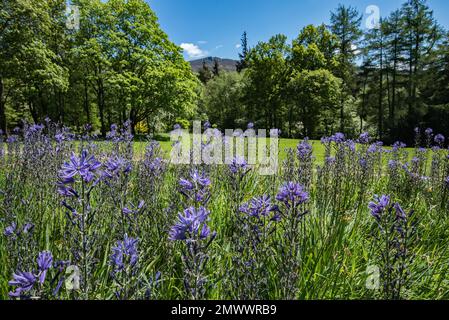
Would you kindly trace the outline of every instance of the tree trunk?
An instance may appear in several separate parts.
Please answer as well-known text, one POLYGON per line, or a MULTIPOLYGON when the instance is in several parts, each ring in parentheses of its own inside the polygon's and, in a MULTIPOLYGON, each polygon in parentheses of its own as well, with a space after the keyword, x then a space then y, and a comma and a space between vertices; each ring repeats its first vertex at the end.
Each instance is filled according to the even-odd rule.
POLYGON ((379 139, 382 140, 383 136, 383 38, 382 40, 383 35, 381 33, 380 38, 380 68, 379 73, 380 71, 379 78, 379 108, 378 113, 379 111, 378 118, 378 129, 379 139))
POLYGON ((91 122, 91 119, 89 107, 88 86, 87 79, 85 79, 84 82, 84 110, 86 114, 88 124, 89 123, 91 122))
POLYGON ((98 84, 97 101, 99 110, 101 127, 101 134, 104 139, 106 136, 106 132, 105 115, 104 94, 104 90, 102 81, 101 80, 97 82, 99 83, 98 84))

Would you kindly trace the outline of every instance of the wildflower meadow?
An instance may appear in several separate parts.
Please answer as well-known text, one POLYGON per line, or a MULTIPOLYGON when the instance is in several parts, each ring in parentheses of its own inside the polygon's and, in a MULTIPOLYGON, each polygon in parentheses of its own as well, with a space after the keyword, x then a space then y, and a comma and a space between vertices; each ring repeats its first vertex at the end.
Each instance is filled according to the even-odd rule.
MULTIPOLYGON (((261 176, 257 165, 249 164, 245 157, 235 157, 229 164, 172 164, 167 150, 149 136, 138 142, 133 138, 129 122, 111 127, 105 140, 97 137, 89 125, 77 133, 48 120, 42 125, 25 124, 8 135, 0 134, 0 299, 62 300, 66 299, 177 300, 218 299, 222 300, 397 299, 449 299, 449 250, 449 153, 445 137, 431 129, 415 128, 415 146, 407 146, 399 141, 388 147, 374 140, 366 133, 352 139, 340 133, 314 141, 306 139, 289 141, 296 146, 269 156, 279 158, 279 166, 274 174, 261 176), (317 158, 317 147, 325 151, 317 158)), ((215 128, 215 136, 225 140, 223 133, 215 128)), ((205 138, 200 145, 203 150, 210 143, 205 138)))

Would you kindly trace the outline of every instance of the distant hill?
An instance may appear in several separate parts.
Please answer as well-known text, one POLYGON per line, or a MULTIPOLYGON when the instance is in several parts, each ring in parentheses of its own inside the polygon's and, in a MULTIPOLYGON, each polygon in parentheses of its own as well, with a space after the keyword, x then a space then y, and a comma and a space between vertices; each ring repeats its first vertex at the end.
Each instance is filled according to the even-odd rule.
POLYGON ((203 58, 191 61, 190 62, 192 69, 195 73, 200 71, 203 65, 203 61, 205 61, 209 68, 212 70, 212 69, 214 65, 214 59, 217 59, 221 68, 221 70, 230 71, 236 71, 236 65, 237 61, 236 60, 228 59, 224 59, 216 57, 205 57, 207 58, 203 58))

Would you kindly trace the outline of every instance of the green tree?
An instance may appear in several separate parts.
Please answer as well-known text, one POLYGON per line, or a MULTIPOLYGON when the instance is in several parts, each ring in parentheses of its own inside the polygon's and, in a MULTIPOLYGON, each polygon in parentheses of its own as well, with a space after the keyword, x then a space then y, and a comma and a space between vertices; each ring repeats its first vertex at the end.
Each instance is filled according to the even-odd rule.
POLYGON ((199 72, 198 77, 200 81, 204 84, 207 84, 208 81, 212 79, 213 75, 207 64, 205 60, 203 60, 202 64, 202 68, 199 72))
POLYGON ((302 135, 314 138, 318 127, 322 125, 323 131, 328 133, 334 125, 334 120, 335 106, 340 98, 341 82, 333 73, 338 69, 338 62, 335 54, 338 44, 338 40, 324 25, 318 26, 309 25, 302 29, 299 35, 293 42, 291 55, 289 61, 290 66, 293 71, 288 86, 288 113, 287 117, 289 125, 289 135, 292 135, 294 121, 300 121, 302 128, 302 135))
POLYGON ((248 43, 247 32, 245 31, 242 36, 241 41, 241 53, 239 53, 239 60, 236 65, 237 72, 241 72, 248 67, 247 59, 249 51, 248 43))
POLYGON ((321 123, 325 132, 320 133, 329 133, 332 122, 332 115, 334 107, 340 99, 341 80, 334 76, 329 70, 321 69, 315 70, 305 70, 301 72, 295 72, 289 84, 293 94, 294 104, 297 108, 299 119, 301 119, 304 137, 309 137, 313 138, 317 137, 316 132, 317 128, 321 123))
POLYGON ((202 96, 202 102, 203 106, 206 111, 208 118, 212 123, 216 124, 221 128, 235 128, 242 125, 245 120, 245 111, 242 103, 242 99, 244 84, 243 75, 235 72, 222 72, 219 76, 214 78, 206 84, 202 96))
POLYGON ((220 67, 219 63, 218 58, 214 58, 214 60, 213 71, 212 71, 214 76, 219 76, 220 74, 220 67))
POLYGON ((67 86, 67 73, 65 68, 60 65, 61 60, 60 55, 49 46, 49 37, 54 30, 55 20, 50 16, 52 12, 49 1, 39 0, 34 1, 28 0, 2 1, 0 16, 0 128, 5 132, 7 128, 7 120, 6 107, 9 98, 14 95, 15 99, 21 98, 28 103, 29 108, 34 120, 39 120, 41 114, 49 115, 46 92, 59 90, 63 92, 67 86))
POLYGON ((335 12, 331 12, 331 30, 337 37, 339 41, 338 55, 339 67, 337 75, 343 80, 343 84, 342 97, 340 103, 340 130, 345 132, 345 101, 349 98, 354 96, 355 82, 355 60, 359 51, 358 47, 362 32, 360 28, 362 16, 356 9, 350 6, 346 7, 342 5, 339 5, 335 12))
POLYGON ((259 42, 250 52, 248 56, 248 62, 250 66, 245 75, 248 81, 246 86, 244 99, 247 106, 247 118, 250 120, 260 121, 266 128, 280 128, 283 123, 282 118, 282 113, 284 112, 285 102, 284 97, 289 71, 286 59, 290 53, 291 48, 287 43, 287 39, 285 35, 276 35, 267 42, 259 42))
POLYGON ((404 58, 407 64, 407 87, 408 93, 407 102, 408 106, 407 119, 407 129, 412 129, 415 124, 426 110, 419 92, 420 83, 426 75, 427 68, 432 51, 435 50, 438 43, 441 38, 441 30, 434 17, 432 11, 428 6, 425 0, 409 0, 401 7, 401 13, 404 21, 402 31, 402 36, 404 40, 405 52, 404 58))

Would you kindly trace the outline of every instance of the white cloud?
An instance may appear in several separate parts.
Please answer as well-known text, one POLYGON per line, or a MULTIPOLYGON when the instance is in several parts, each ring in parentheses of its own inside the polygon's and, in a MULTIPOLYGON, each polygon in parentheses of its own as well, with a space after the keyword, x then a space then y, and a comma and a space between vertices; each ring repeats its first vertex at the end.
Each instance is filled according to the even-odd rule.
POLYGON ((354 53, 355 54, 357 55, 361 53, 361 50, 356 46, 358 45, 352 44, 351 45, 351 49, 354 53))
POLYGON ((188 56, 190 58, 201 58, 206 56, 207 55, 207 51, 203 51, 200 47, 192 43, 182 43, 180 46, 188 56))
POLYGON ((217 45, 215 48, 216 50, 224 47, 222 46, 224 45, 217 45))
POLYGON ((241 48, 241 44, 236 44, 235 47, 236 48, 238 49, 241 48))
POLYGON ((209 42, 202 40, 201 40, 196 43, 200 44, 206 44, 209 42))

